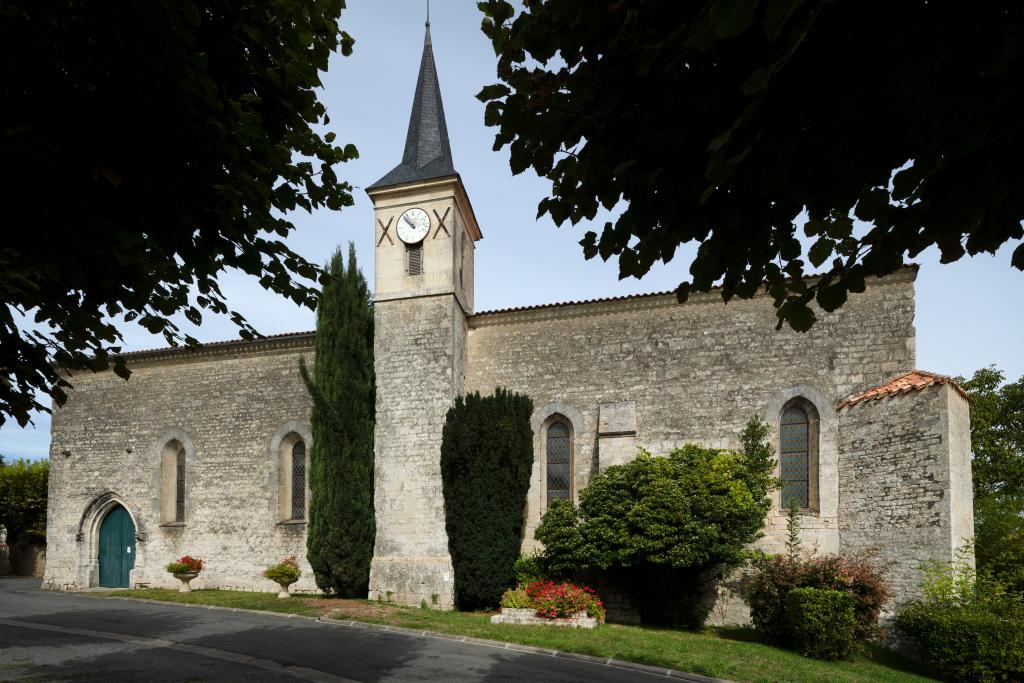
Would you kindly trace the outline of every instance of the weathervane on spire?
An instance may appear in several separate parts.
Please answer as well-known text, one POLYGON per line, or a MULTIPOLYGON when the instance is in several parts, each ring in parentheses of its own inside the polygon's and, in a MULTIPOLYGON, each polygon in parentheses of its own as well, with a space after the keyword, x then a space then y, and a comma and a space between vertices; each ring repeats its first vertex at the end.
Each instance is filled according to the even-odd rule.
POLYGON ((430 0, 426 0, 426 22, 425 26, 429 28, 430 24, 430 0))

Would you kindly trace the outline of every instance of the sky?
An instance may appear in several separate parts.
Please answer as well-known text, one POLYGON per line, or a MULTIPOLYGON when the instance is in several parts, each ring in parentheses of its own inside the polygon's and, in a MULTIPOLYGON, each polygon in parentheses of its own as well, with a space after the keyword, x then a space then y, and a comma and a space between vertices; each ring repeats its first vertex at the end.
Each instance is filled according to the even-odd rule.
MULTIPOLYGON (((528 171, 514 177, 509 170, 507 150, 492 152, 494 132, 483 125, 483 104, 474 98, 482 86, 496 82, 494 52, 479 28, 481 15, 472 1, 435 0, 431 9, 431 34, 455 164, 468 191, 484 236, 476 251, 476 310, 672 290, 686 277, 694 248, 682 248, 671 263, 657 266, 641 280, 619 280, 616 261, 584 260, 578 242, 588 229, 599 231, 609 215, 600 213, 593 222, 557 228, 548 217, 536 220, 537 203, 550 191, 549 183, 528 171)), ((340 26, 357 40, 352 56, 333 55, 321 95, 340 143, 355 143, 361 158, 338 166, 337 175, 353 184, 355 205, 339 212, 291 213, 296 229, 286 240, 291 248, 312 261, 324 263, 336 246, 354 242, 358 260, 369 282, 373 282, 373 209, 363 189, 400 162, 423 44, 425 0, 350 0, 340 26)), ((995 364, 1012 380, 1024 375, 1024 274, 1009 265, 1013 245, 1006 245, 995 255, 970 258, 941 266, 933 249, 913 259, 921 265, 916 285, 916 335, 918 368, 950 375, 970 375, 977 368, 995 364)), ((314 313, 266 291, 242 273, 228 273, 221 280, 226 299, 265 335, 314 329, 314 313)), ((41 414, 24 430, 11 420, 0 428, 0 453, 7 458, 45 458, 49 448, 49 415, 41 414)), ((207 317, 198 330, 182 319, 181 328, 204 342, 237 338, 236 328, 228 319, 207 317)), ((122 327, 125 351, 163 347, 163 339, 127 323, 122 327)))

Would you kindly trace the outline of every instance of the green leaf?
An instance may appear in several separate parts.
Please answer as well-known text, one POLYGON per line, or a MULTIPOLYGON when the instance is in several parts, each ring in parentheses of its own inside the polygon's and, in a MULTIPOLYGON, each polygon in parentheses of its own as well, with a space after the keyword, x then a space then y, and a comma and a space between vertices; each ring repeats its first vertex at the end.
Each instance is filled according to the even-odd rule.
POLYGON ((820 267, 832 254, 836 243, 831 239, 827 237, 822 237, 813 244, 808 253, 808 258, 814 267, 820 267))
POLYGON ((816 294, 816 299, 818 303, 825 311, 830 312, 834 311, 843 305, 847 299, 847 291, 842 285, 838 284, 830 285, 818 286, 816 294))
POLYGON ((510 95, 511 91, 505 84, 494 84, 483 87, 476 96, 477 99, 483 102, 494 100, 510 95))

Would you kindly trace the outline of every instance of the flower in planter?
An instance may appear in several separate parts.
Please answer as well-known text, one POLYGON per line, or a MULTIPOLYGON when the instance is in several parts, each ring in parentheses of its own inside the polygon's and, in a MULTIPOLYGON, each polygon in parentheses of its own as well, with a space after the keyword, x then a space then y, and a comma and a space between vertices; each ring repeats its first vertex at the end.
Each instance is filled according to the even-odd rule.
POLYGON ((204 563, 202 559, 192 557, 188 555, 186 555, 177 560, 166 565, 166 570, 171 574, 194 573, 199 573, 203 570, 204 563))
POLYGON ((301 577, 301 573, 296 556, 291 556, 286 558, 279 563, 270 566, 263 572, 263 576, 280 584, 290 584, 295 582, 301 577))

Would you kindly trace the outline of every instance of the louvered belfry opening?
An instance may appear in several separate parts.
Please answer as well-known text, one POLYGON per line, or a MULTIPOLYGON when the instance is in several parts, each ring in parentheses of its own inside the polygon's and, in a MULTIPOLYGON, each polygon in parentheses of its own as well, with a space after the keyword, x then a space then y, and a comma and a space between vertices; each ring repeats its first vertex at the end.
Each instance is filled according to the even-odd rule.
POLYGON ((292 466, 291 519, 300 520, 305 518, 306 465, 306 449, 303 441, 299 441, 292 447, 292 466))
POLYGON ((175 511, 174 522, 184 522, 185 516, 185 501, 186 461, 184 448, 178 451, 176 458, 176 478, 175 511))
POLYGON ((554 422, 547 428, 546 455, 546 466, 547 504, 556 499, 568 500, 570 496, 570 429, 562 422, 554 422))
POLYGON ((807 413, 799 406, 791 406, 783 412, 780 423, 780 465, 783 484, 781 500, 783 506, 788 506, 790 499, 795 499, 800 507, 807 508, 809 504, 808 474, 809 470, 809 421, 807 413))
POLYGON ((421 275, 423 271, 423 265, 422 242, 414 245, 406 244, 407 264, 407 275, 421 275))

